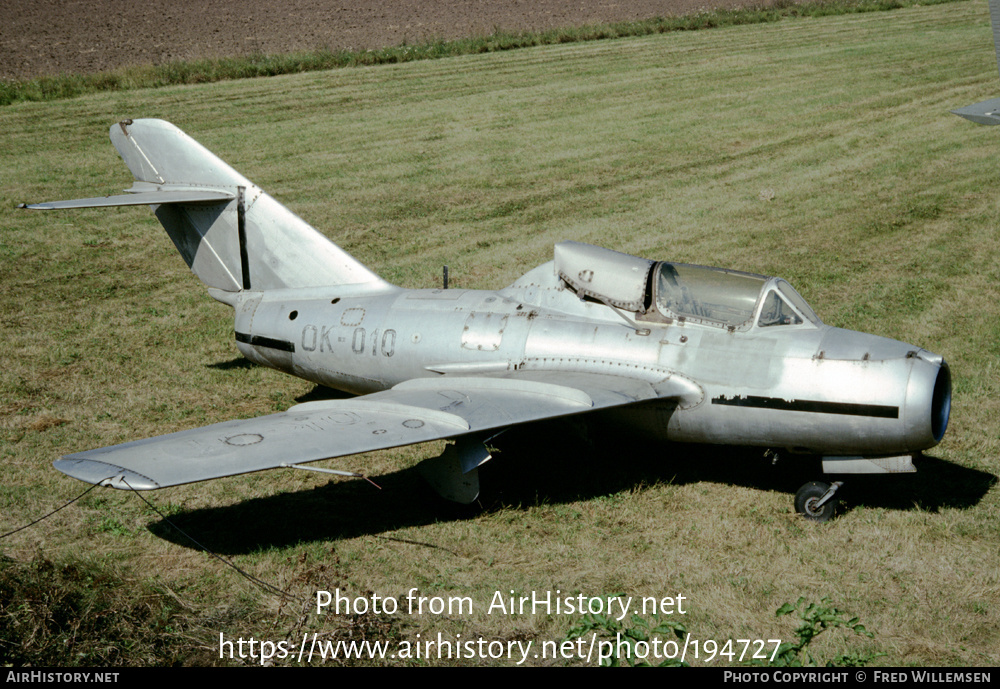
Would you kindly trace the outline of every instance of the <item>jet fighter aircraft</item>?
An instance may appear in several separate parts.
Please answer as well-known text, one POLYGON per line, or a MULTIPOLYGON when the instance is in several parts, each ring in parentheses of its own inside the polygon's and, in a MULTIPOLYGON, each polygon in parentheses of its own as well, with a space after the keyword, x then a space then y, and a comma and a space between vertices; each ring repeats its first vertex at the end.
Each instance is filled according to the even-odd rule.
MULTIPOLYGON (((513 425, 614 409, 635 430, 669 441, 759 446, 822 456, 824 474, 914 472, 913 455, 938 443, 946 432, 951 401, 950 371, 942 357, 910 344, 826 325, 786 280, 731 270, 653 260, 572 241, 556 244, 553 261, 535 268, 509 286, 493 291, 454 289, 404 289, 390 285, 172 124, 157 119, 126 120, 111 126, 111 140, 137 181, 124 195, 37 204, 26 208, 54 209, 149 205, 190 267, 215 299, 234 308, 236 346, 247 359, 358 396, 348 399, 308 402, 262 418, 231 421, 120 445, 70 454, 54 462, 56 469, 83 481, 132 490, 146 490, 315 461, 437 439, 455 439, 442 456, 425 461, 426 475, 441 495, 460 502, 473 502, 479 494, 478 467, 491 458, 484 442, 513 425)), ((798 513, 823 522, 833 514, 839 481, 806 483, 794 498, 798 513)))

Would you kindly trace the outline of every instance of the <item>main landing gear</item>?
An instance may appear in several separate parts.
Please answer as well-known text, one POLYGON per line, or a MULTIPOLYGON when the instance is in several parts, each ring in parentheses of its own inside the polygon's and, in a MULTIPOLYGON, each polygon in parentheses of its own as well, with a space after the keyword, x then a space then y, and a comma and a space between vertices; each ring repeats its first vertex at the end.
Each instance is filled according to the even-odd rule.
POLYGON ((831 484, 819 481, 813 481, 803 485, 797 492, 795 496, 795 510, 808 519, 818 522, 825 522, 831 519, 835 511, 838 502, 834 496, 838 489, 843 485, 843 481, 836 481, 831 484))

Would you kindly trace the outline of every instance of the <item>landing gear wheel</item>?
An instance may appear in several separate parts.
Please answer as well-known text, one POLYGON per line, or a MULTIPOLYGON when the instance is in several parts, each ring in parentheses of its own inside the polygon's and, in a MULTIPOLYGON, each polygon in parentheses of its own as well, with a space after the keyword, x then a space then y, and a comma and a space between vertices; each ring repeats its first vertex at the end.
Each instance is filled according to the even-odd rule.
POLYGON ((832 489, 834 493, 840 484, 831 485, 823 482, 814 481, 805 484, 797 492, 795 498, 795 510, 808 519, 818 522, 825 522, 830 520, 835 512, 837 501, 833 496, 832 489), (822 501, 825 495, 827 500, 822 501))

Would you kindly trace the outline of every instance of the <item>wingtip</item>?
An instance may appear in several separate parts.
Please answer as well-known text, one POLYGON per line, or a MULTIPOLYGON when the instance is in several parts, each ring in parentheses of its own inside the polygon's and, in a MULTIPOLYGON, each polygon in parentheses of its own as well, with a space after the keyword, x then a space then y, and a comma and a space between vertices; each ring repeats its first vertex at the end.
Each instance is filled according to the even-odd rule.
POLYGON ((54 468, 71 477, 87 483, 94 484, 126 490, 151 490, 161 487, 158 483, 152 479, 136 472, 108 463, 90 459, 76 459, 71 455, 52 462, 54 468))

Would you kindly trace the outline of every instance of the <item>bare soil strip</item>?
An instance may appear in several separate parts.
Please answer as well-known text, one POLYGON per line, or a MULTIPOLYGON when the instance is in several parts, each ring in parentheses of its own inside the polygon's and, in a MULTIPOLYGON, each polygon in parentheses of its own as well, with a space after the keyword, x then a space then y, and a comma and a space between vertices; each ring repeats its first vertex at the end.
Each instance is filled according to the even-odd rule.
POLYGON ((499 31, 532 31, 689 14, 703 10, 728 9, 771 4, 744 0, 573 0, 337 0, 288 0, 279 4, 269 0, 185 0, 167 3, 135 3, 124 0, 36 0, 32 2, 0 0, 0 16, 4 17, 0 40, 0 79, 24 79, 63 73, 95 73, 127 66, 257 54, 275 54, 322 49, 367 50, 412 43, 487 35, 499 31))

